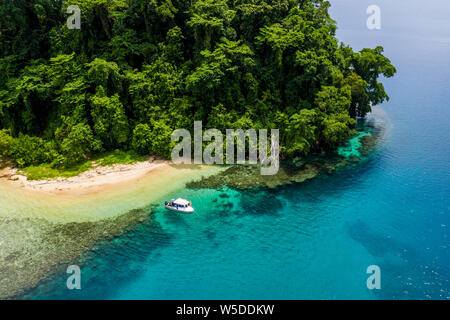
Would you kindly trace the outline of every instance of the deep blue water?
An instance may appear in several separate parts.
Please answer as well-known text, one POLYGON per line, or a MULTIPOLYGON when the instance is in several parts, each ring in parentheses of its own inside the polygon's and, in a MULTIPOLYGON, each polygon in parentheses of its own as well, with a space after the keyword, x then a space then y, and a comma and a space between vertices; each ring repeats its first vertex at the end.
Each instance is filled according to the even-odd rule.
POLYGON ((174 299, 450 299, 450 216, 450 144, 449 140, 450 98, 450 4, 444 0, 430 2, 416 1, 340 1, 333 1, 332 15, 339 22, 338 38, 356 49, 384 45, 386 54, 398 69, 396 77, 383 81, 392 100, 381 106, 389 116, 392 126, 386 139, 367 162, 329 176, 323 176, 307 183, 286 186, 272 191, 198 190, 185 189, 178 195, 191 199, 196 206, 196 215, 181 216, 167 212, 159 205, 151 207, 154 212, 147 222, 137 226, 130 232, 112 241, 102 243, 86 257, 82 272, 82 291, 70 291, 65 288, 66 274, 56 275, 53 281, 41 285, 28 298, 174 299), (382 8, 382 30, 368 31, 365 24, 367 6, 376 2, 382 8), (366 286, 366 267, 374 264, 381 267, 381 290, 369 291, 366 286))

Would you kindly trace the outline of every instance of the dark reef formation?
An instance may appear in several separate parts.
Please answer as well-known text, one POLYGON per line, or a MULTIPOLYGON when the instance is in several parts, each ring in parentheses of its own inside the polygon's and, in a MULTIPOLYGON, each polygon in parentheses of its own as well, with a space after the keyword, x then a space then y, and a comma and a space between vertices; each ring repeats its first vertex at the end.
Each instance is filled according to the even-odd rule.
POLYGON ((62 224, 50 222, 44 219, 13 219, 0 218, 0 234, 1 244, 3 248, 0 252, 0 299, 12 299, 21 297, 27 290, 36 286, 54 272, 64 272, 68 265, 80 263, 80 257, 92 249, 97 242, 110 239, 127 231, 131 227, 147 220, 150 210, 144 209, 135 209, 118 216, 94 222, 74 222, 62 224))
POLYGON ((355 138, 358 146, 353 150, 351 140, 343 148, 349 149, 347 154, 341 154, 337 151, 330 153, 325 153, 318 155, 311 155, 304 158, 297 158, 290 161, 281 161, 278 173, 274 175, 261 175, 260 165, 234 165, 216 175, 196 181, 188 183, 186 187, 193 188, 218 188, 225 186, 237 189, 262 188, 260 187, 272 188, 291 183, 301 183, 322 174, 330 174, 339 169, 357 164, 367 159, 375 149, 381 135, 380 129, 370 128, 364 128, 369 131, 361 131, 355 138))

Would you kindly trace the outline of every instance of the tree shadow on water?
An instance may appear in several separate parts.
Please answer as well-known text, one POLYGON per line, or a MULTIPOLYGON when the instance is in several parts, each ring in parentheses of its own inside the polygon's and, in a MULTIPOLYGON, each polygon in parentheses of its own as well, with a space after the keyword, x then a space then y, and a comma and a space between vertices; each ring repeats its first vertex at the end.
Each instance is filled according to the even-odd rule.
POLYGON ((283 201, 279 199, 276 193, 266 190, 246 190, 241 193, 240 203, 241 213, 248 215, 277 215, 283 209, 284 205, 283 201))
MULTIPOLYGON (((362 244, 367 251, 374 257, 374 263, 378 264, 381 270, 381 290, 374 290, 375 296, 381 299, 447 299, 450 295, 449 270, 439 260, 433 260, 418 248, 407 244, 393 237, 384 235, 376 232, 368 225, 362 221, 358 221, 348 226, 348 232, 351 238, 362 244)), ((442 254, 435 253, 436 257, 442 254)))
POLYGON ((377 233, 371 229, 369 225, 359 220, 355 223, 347 225, 348 233, 351 238, 360 243, 361 243, 370 254, 376 257, 382 257, 390 253, 398 254, 404 256, 407 251, 410 256, 414 250, 409 246, 399 241, 394 239, 390 236, 377 233))

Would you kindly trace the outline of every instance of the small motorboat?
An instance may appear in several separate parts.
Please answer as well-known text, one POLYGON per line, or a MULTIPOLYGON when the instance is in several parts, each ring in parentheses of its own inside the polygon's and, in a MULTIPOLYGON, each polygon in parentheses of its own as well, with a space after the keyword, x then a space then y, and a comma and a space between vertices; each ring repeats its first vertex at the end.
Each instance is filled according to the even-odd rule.
POLYGON ((192 213, 194 212, 194 208, 192 207, 191 202, 181 198, 179 198, 175 200, 173 198, 170 202, 166 201, 165 204, 166 209, 182 213, 192 213))

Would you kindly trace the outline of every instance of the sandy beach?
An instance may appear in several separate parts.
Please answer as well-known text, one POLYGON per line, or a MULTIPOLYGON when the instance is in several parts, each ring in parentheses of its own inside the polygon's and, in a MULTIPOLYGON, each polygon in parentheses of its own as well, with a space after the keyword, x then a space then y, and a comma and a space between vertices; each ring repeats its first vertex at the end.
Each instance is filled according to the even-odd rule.
POLYGON ((138 179, 156 168, 169 166, 171 162, 163 160, 155 160, 149 157, 149 160, 130 164, 121 164, 110 166, 98 166, 88 170, 76 176, 68 178, 62 178, 43 180, 30 180, 16 168, 8 167, 0 171, 0 178, 8 180, 13 187, 23 188, 25 190, 37 191, 53 195, 77 195, 91 193, 101 192, 105 187, 120 183, 129 182, 138 179))
POLYGON ((127 165, 117 165, 105 167, 96 167, 74 177, 49 180, 29 180, 14 168, 4 168, 0 173, 0 217, 31 218, 44 218, 55 222, 96 221, 118 215, 132 209, 143 207, 160 202, 167 197, 174 197, 177 190, 182 189, 188 182, 217 173, 223 169, 218 166, 196 165, 175 165, 168 161, 148 159, 150 160, 127 165))

